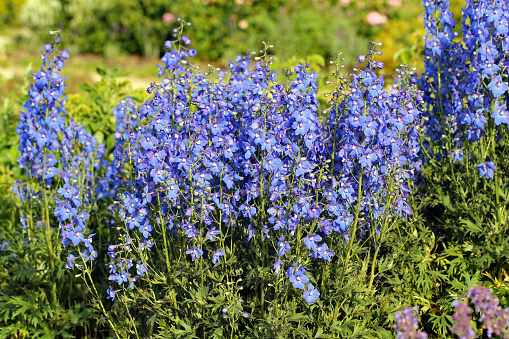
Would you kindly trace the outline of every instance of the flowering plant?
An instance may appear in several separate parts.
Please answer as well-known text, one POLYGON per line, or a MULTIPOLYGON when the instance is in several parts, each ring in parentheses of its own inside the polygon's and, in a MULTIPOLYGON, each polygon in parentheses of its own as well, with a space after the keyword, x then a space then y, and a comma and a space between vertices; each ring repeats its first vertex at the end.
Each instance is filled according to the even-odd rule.
MULTIPOLYGON (((385 65, 377 60, 380 43, 371 42, 368 54, 358 57, 363 68, 343 77, 340 54, 333 63, 335 70, 328 105, 323 108, 317 99, 317 73, 298 63, 279 80, 266 43, 262 51, 238 57, 224 71, 211 67, 205 73, 191 61, 197 55, 183 29, 190 24, 180 19, 158 67, 159 82, 146 88, 150 98, 141 103, 128 96, 113 109, 116 124, 110 153, 86 129, 67 117, 61 71, 68 53, 57 49, 61 36, 43 48, 43 66, 29 92, 17 131, 20 138, 20 165, 27 177, 13 187, 23 206, 22 225, 30 241, 36 241, 37 224, 43 227, 52 270, 61 262, 62 247, 69 251, 62 266, 79 272, 110 330, 118 337, 169 337, 282 336, 372 336, 391 327, 381 320, 365 317, 375 306, 378 313, 392 314, 417 293, 429 302, 457 269, 457 260, 444 270, 441 262, 472 251, 484 236, 499 247, 491 253, 487 246, 479 249, 480 256, 462 260, 499 273, 505 259, 506 209, 499 206, 506 195, 499 175, 507 168, 503 157, 507 99, 505 14, 499 14, 500 1, 489 5, 467 1, 462 41, 476 52, 455 41, 454 22, 446 1, 423 1, 427 29, 425 74, 419 78, 413 68, 402 65, 391 87, 377 74, 385 65), (485 209, 475 192, 482 185, 485 193, 492 189, 496 198, 489 208, 490 224, 483 223, 485 209), (432 209, 443 205, 445 221, 433 228, 425 223, 438 219, 432 209), (431 275, 421 276, 429 264, 439 266, 431 275), (449 233, 458 223, 466 228, 458 234, 449 233), (427 245, 437 237, 443 237, 441 246, 427 245), (490 27, 490 39, 476 28, 490 27), (457 239, 469 241, 470 248, 457 245, 457 239), (426 184, 420 186, 423 199, 416 188, 417 179, 426 184), (434 175, 440 171, 451 171, 449 176, 434 175), (62 246, 56 245, 56 225, 62 246), (410 284, 403 284, 400 276, 406 276, 410 284), (430 185, 438 191, 429 193, 430 185)), ((408 308, 394 315, 398 337, 426 338, 426 333, 418 331, 417 308, 408 308)), ((425 328, 443 336, 449 328, 445 314, 432 314, 425 328)), ((459 323, 451 330, 469 336, 472 332, 458 313, 451 318, 459 323)), ((459 290, 481 273, 465 271, 453 288, 459 290)), ((502 333, 503 323, 483 322, 490 335, 502 333)), ((54 304, 59 302, 56 278, 50 287, 54 304)), ((471 312, 465 304, 453 303, 458 312, 471 312)), ((477 311, 489 314, 492 308, 481 306, 477 311)), ((468 293, 474 299, 477 289, 468 293)), ((501 317, 506 314, 494 306, 501 317)))

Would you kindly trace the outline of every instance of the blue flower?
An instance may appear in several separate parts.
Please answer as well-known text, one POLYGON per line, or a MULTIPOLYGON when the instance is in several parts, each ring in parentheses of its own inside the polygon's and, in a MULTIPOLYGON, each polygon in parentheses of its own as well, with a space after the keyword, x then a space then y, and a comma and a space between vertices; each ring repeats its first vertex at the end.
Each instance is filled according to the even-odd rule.
POLYGON ((492 119, 493 117, 496 125, 505 124, 509 124, 509 113, 506 109, 506 105, 505 103, 501 105, 497 102, 494 107, 494 111, 492 115, 492 119))
POLYGON ((494 176, 494 171, 496 168, 496 167, 493 162, 489 161, 490 162, 485 162, 478 165, 477 166, 478 169, 480 173, 480 177, 481 179, 484 175, 487 179, 492 179, 494 176))
POLYGON ((315 303, 318 298, 320 295, 319 291, 313 288, 315 287, 310 283, 309 283, 307 287, 307 290, 304 291, 303 296, 305 300, 308 304, 315 303))
POLYGON ((65 199, 71 199, 77 192, 77 191, 74 187, 67 183, 63 185, 65 186, 59 188, 57 192, 61 194, 65 199))
POLYGON ((146 150, 153 149, 155 142, 154 138, 151 136, 143 136, 141 139, 140 143, 142 147, 146 150))
POLYGON ((209 229, 207 233, 206 234, 207 239, 214 241, 219 233, 220 235, 220 231, 215 229, 217 228, 216 227, 212 227, 214 228, 209 229))
POLYGON ((108 293, 107 299, 111 299, 113 302, 115 299, 115 293, 119 291, 112 290, 110 285, 109 288, 107 290, 107 295, 108 293))
POLYGON ((500 75, 497 75, 497 76, 493 78, 491 82, 488 84, 488 88, 490 89, 494 96, 498 98, 500 96, 504 94, 509 88, 509 86, 502 79, 500 75))
POLYGON ((74 262, 76 258, 76 257, 69 252, 67 259, 67 263, 65 267, 69 269, 74 267, 74 262))
POLYGON ((192 246, 191 248, 186 251, 186 254, 191 254, 192 258, 193 263, 195 259, 199 259, 203 255, 203 251, 197 247, 196 246, 192 246))
POLYGON ((283 268, 283 264, 285 261, 278 258, 276 258, 276 259, 273 266, 274 271, 276 274, 280 274, 281 273, 283 268))
POLYGON ((315 248, 318 258, 322 259, 325 261, 331 261, 331 257, 335 255, 335 253, 334 252, 329 250, 327 244, 325 243, 322 244, 315 248))
POLYGON ((213 251, 212 260, 213 264, 220 262, 220 256, 224 256, 225 254, 225 252, 223 250, 219 249, 214 252, 213 251))
POLYGON ((307 248, 311 250, 311 249, 315 249, 317 246, 317 242, 321 241, 322 239, 322 237, 318 235, 314 234, 310 234, 303 239, 303 241, 307 248))
MULTIPOLYGON (((301 267, 299 267, 297 271, 294 273, 290 274, 289 280, 293 285, 294 288, 305 289, 305 284, 309 282, 309 276, 308 278, 306 274, 305 276, 305 270, 301 267)), ((291 267, 290 270, 292 269, 291 267)))
POLYGON ((453 163, 455 163, 457 161, 463 161, 463 151, 461 149, 458 149, 451 151, 451 156, 453 156, 453 163))
POLYGON ((285 242, 283 236, 281 236, 278 243, 277 248, 278 246, 278 256, 283 256, 290 250, 290 246, 289 242, 285 242))

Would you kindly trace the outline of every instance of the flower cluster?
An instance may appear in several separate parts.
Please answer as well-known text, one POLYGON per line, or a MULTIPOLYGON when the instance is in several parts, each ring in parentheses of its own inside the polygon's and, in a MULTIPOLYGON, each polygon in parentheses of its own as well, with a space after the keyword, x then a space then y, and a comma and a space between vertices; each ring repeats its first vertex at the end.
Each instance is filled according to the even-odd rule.
MULTIPOLYGON (((40 72, 32 73, 35 83, 30 86, 28 101, 24 105, 24 111, 20 112, 19 124, 16 131, 19 136, 21 156, 18 160, 20 168, 24 169, 32 185, 17 183, 12 190, 24 201, 40 201, 48 208, 54 205, 49 199, 53 196, 55 203, 54 212, 60 225, 63 247, 71 245, 77 246, 82 242, 84 249, 79 253, 84 261, 93 260, 97 255, 92 245, 92 234, 85 238, 84 233, 92 192, 93 184, 96 180, 96 172, 108 164, 103 159, 105 151, 104 145, 96 145, 96 139, 84 127, 77 124, 72 120, 66 122, 65 99, 64 94, 65 80, 60 74, 69 55, 67 50, 57 50, 62 36, 58 33, 52 43, 46 44, 41 52, 43 62, 40 72)), ((35 218, 36 225, 41 222, 35 215, 25 218, 22 213, 22 223, 26 229, 26 222, 35 218)), ((67 268, 73 267, 76 257, 69 252, 67 268)), ((45 225, 50 227, 50 221, 46 216, 45 225)))
POLYGON ((47 185, 51 185, 53 178, 61 171, 56 167, 58 161, 55 155, 63 147, 58 140, 58 134, 64 132, 66 112, 63 106, 64 100, 65 78, 61 77, 60 72, 64 65, 64 60, 69 57, 67 50, 59 51, 54 48, 60 41, 62 35, 58 34, 52 44, 46 44, 41 52, 43 63, 40 71, 36 73, 31 73, 35 81, 29 89, 29 98, 23 106, 25 111, 20 112, 19 124, 16 131, 19 136, 21 156, 18 160, 20 168, 24 169, 28 175, 39 181, 43 182, 47 185))
POLYGON ((474 288, 472 288, 468 291, 467 296, 475 306, 475 310, 481 314, 479 321, 483 323, 483 327, 487 330, 488 337, 491 338, 494 334, 505 338, 509 336, 509 308, 503 309, 500 307, 498 298, 492 294, 491 290, 483 286, 478 286, 474 288))
MULTIPOLYGON (((238 56, 225 73, 214 68, 205 74, 189 61, 197 52, 187 47, 191 42, 182 32, 184 21, 175 32, 175 40, 165 42, 167 50, 158 67, 161 84, 153 84, 146 90, 153 98, 138 106, 129 98, 121 102, 113 112, 117 120, 113 163, 104 160, 104 145, 97 145, 94 137, 73 121, 66 123, 63 96, 64 83, 59 73, 68 52, 55 50, 61 36, 45 47, 44 64, 33 85, 19 127, 22 154, 20 165, 55 193, 54 213, 60 225, 63 246, 84 246, 77 257, 69 252, 67 267, 72 268, 79 257, 85 262, 98 256, 92 245, 93 234, 85 236, 86 223, 93 200, 104 197, 116 199, 115 209, 123 223, 117 227, 124 230, 119 243, 108 246, 110 281, 134 287, 134 283, 149 270, 143 253, 162 241, 166 252, 166 264, 170 270, 167 248, 170 238, 186 239, 188 243, 185 253, 193 263, 209 258, 217 266, 228 252, 225 239, 235 233, 249 243, 254 240, 269 244, 267 256, 274 259, 274 272, 282 273, 286 262, 294 262, 286 270, 290 283, 297 289, 303 289, 306 303, 314 303, 320 294, 314 287, 303 265, 315 259, 330 263, 336 255, 331 248, 356 236, 377 235, 388 232, 388 224, 395 218, 413 213, 406 201, 409 190, 408 185, 419 168, 418 124, 420 115, 418 95, 413 79, 400 80, 389 92, 385 92, 383 77, 376 76, 375 69, 383 69, 383 64, 373 59, 379 53, 374 43, 368 55, 359 57, 361 62, 367 61, 367 67, 354 75, 334 92, 331 108, 318 114, 316 73, 307 71, 308 65, 297 65, 286 72, 287 80, 278 84, 265 47, 260 57, 238 56)), ((114 300, 116 291, 110 287, 108 297, 114 300)), ((401 72, 401 79, 409 75, 408 69, 401 72)))
POLYGON ((461 339, 473 339, 476 337, 476 333, 471 324, 471 318, 472 310, 469 306, 467 302, 460 302, 459 300, 455 300, 451 305, 455 308, 455 312, 452 318, 455 323, 455 325, 450 329, 452 333, 457 335, 461 339))
POLYGON ((374 56, 381 53, 375 49, 378 44, 372 44, 369 55, 359 57, 360 62, 367 61, 368 67, 358 74, 353 76, 353 80, 345 90, 334 93, 335 103, 329 112, 327 142, 329 152, 326 157, 332 160, 331 167, 333 183, 329 190, 336 194, 327 196, 329 203, 326 208, 338 218, 334 222, 342 232, 346 232, 355 220, 364 219, 363 229, 371 229, 376 233, 380 232, 391 213, 405 216, 413 212, 406 202, 409 190, 407 183, 412 180, 419 169, 420 162, 418 158, 420 151, 418 125, 420 121, 419 92, 409 76, 411 69, 403 68, 400 75, 401 81, 394 86, 389 93, 385 92, 383 77, 377 77, 373 71, 377 68, 383 68, 383 64, 372 60, 374 56))
MULTIPOLYGON (((393 215, 406 215, 413 212, 406 202, 408 189, 407 181, 412 180, 417 168, 419 112, 415 86, 394 86, 390 93, 385 92, 383 78, 375 76, 374 69, 384 65, 373 60, 374 48, 364 59, 369 60, 367 69, 354 75, 346 92, 336 93, 342 100, 329 110, 329 117, 321 117, 318 111, 316 73, 307 71, 307 65, 298 65, 287 72, 288 81, 278 84, 266 52, 253 60, 252 54, 238 57, 225 72, 214 69, 205 75, 188 60, 197 53, 188 47, 190 41, 177 28, 175 40, 164 43, 168 50, 158 66, 162 84, 152 84, 146 91, 154 97, 138 107, 125 103, 114 111, 120 124, 116 134, 115 164, 129 167, 124 176, 123 191, 119 193, 119 214, 124 224, 125 235, 122 243, 110 246, 110 257, 116 260, 109 279, 120 284, 134 282, 139 276, 129 274, 132 239, 139 238, 136 251, 150 250, 154 243, 154 231, 161 228, 163 237, 181 237, 190 241, 186 253, 192 262, 208 258, 217 265, 225 254, 224 236, 237 232, 244 235, 248 243, 255 237, 272 245, 275 273, 281 273, 285 262, 299 246, 305 246, 309 258, 330 262, 334 257, 334 233, 343 241, 350 238, 351 224, 363 224, 352 232, 379 233, 393 215)), ((305 290, 304 296, 308 304, 317 300, 319 293, 308 280, 304 267, 288 267, 288 277, 295 288, 305 290)))
POLYGON ((416 317, 418 314, 418 307, 416 306, 411 308, 407 306, 404 310, 396 313, 395 316, 396 324, 393 326, 396 330, 397 335, 397 339, 424 339, 428 338, 428 333, 419 331, 419 322, 416 317))
MULTIPOLYGON (((463 161, 463 154, 460 148, 465 144, 482 142, 483 138, 493 138, 504 133, 503 127, 509 123, 509 113, 507 106, 508 79, 506 70, 509 58, 508 20, 507 1, 467 1, 463 11, 463 32, 461 41, 455 40, 459 34, 454 31, 455 21, 447 0, 424 0, 426 36, 425 74, 421 79, 421 87, 424 92, 423 98, 427 105, 428 122, 426 128, 432 142, 443 142, 443 135, 451 135, 452 141, 444 145, 444 149, 438 150, 436 156, 440 158, 449 154, 453 157, 453 162, 463 161)), ((493 178, 496 165, 491 161, 482 147, 478 147, 468 155, 481 164, 477 165, 481 177, 493 178)))

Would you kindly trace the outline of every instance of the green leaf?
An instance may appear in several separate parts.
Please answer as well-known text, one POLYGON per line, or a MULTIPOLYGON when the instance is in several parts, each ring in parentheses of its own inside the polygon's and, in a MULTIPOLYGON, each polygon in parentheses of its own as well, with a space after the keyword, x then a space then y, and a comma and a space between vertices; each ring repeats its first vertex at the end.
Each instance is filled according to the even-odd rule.
POLYGON ((308 319, 308 315, 307 317, 304 313, 297 313, 295 314, 294 314, 287 319, 290 321, 298 322, 300 321, 304 321, 308 319))
POLYGON ((448 209, 453 212, 457 211, 456 210, 451 204, 450 198, 449 195, 444 195, 443 198, 443 205, 448 209))
POLYGON ((394 332, 389 331, 382 327, 378 326, 376 326, 375 329, 380 338, 387 339, 392 339, 395 337, 394 332))
POLYGON ((482 232, 482 228, 471 221, 466 219, 460 219, 460 223, 466 226, 467 230, 475 234, 480 233, 482 232))
POLYGON ((97 67, 96 70, 98 74, 102 77, 103 77, 107 74, 105 69, 104 69, 97 67))

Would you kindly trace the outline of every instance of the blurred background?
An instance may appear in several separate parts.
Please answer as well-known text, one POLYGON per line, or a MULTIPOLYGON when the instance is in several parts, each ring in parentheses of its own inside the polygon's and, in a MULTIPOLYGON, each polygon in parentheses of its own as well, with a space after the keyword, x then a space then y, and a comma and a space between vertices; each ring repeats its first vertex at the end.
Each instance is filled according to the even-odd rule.
POLYGON ((13 85, 5 82, 24 75, 26 66, 39 60, 38 48, 51 40, 47 31, 61 29, 64 36, 63 44, 71 53, 68 87, 72 93, 82 84, 96 79, 95 69, 97 65, 116 66, 121 70, 129 72, 135 86, 148 86, 147 80, 154 80, 155 70, 153 66, 163 53, 163 42, 171 37, 172 30, 177 24, 176 19, 181 17, 193 24, 185 33, 192 41, 192 47, 198 51, 198 63, 211 63, 218 67, 223 66, 237 55, 262 48, 262 40, 275 46, 271 51, 276 58, 275 67, 283 67, 306 61, 318 72, 327 74, 328 61, 334 59, 336 52, 342 52, 347 68, 354 67, 358 56, 367 52, 370 40, 384 42, 383 55, 379 59, 387 64, 385 72, 392 74, 399 63, 411 63, 419 67, 419 56, 422 50, 424 30, 420 0, 173 0, 0 0, 0 78, 6 91, 13 85))

